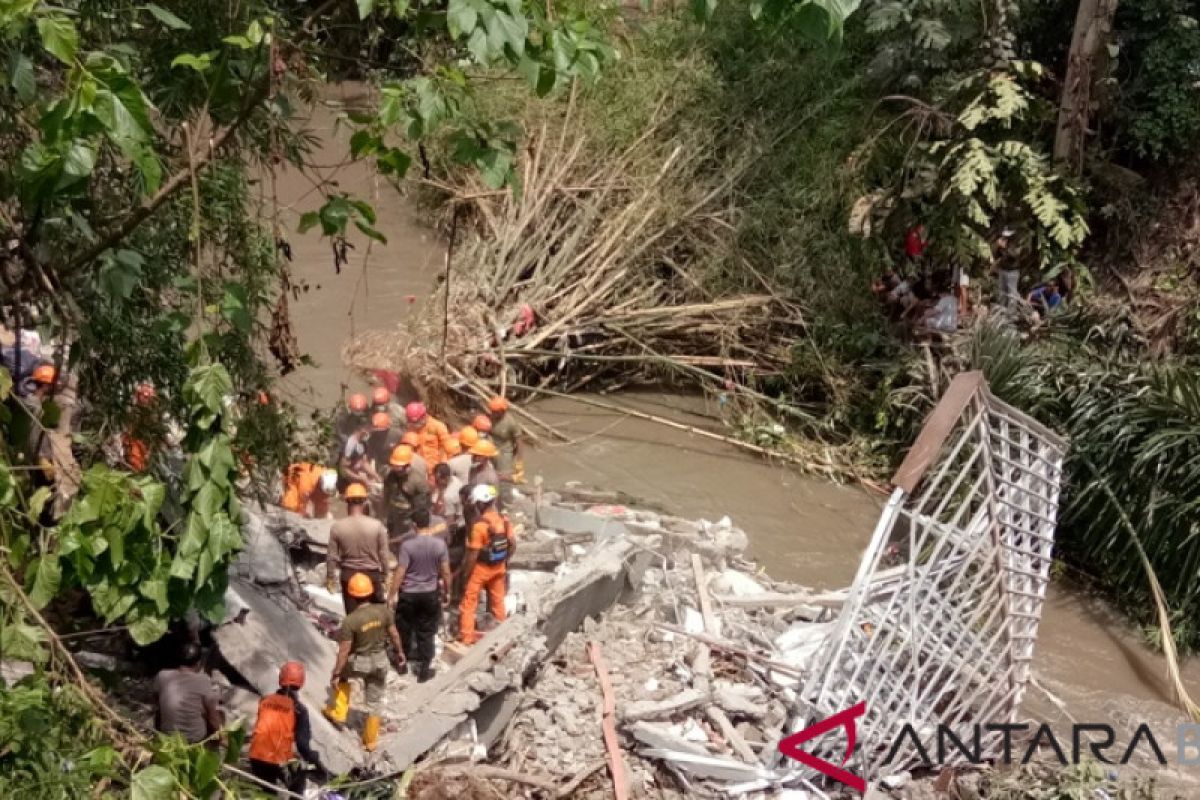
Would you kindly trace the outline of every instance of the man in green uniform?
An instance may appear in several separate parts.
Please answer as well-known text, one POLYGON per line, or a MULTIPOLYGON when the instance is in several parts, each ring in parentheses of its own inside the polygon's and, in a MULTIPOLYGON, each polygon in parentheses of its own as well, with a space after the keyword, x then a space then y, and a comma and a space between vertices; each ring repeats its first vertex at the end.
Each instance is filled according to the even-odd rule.
POLYGON ((376 602, 375 587, 370 578, 363 573, 355 573, 348 583, 348 592, 363 603, 346 617, 338 634, 339 648, 331 679, 333 702, 324 712, 326 717, 336 724, 345 724, 349 709, 351 692, 349 678, 358 678, 363 680, 367 714, 362 735, 363 746, 369 753, 377 747, 381 719, 379 714, 384 692, 389 661, 385 646, 388 638, 394 646, 398 665, 404 663, 404 653, 401 639, 390 610, 384 602, 376 602))

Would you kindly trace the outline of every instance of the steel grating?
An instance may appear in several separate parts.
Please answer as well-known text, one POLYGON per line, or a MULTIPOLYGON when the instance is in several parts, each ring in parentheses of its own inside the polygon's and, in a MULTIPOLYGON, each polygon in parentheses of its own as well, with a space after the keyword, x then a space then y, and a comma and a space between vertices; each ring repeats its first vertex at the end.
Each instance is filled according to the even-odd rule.
MULTIPOLYGON (((795 730, 865 701, 866 712, 856 725, 860 744, 846 764, 869 782, 925 762, 909 737, 899 737, 907 724, 916 732, 928 755, 936 753, 938 725, 968 737, 976 724, 1014 722, 1029 679, 1038 629, 1050 573, 1065 439, 992 396, 980 372, 956 376, 892 481, 896 487, 884 509, 826 647, 814 662, 797 703, 795 730)), ((834 764, 844 761, 845 738, 831 737, 815 749, 834 764)), ((1001 735, 984 733, 981 741, 983 758, 998 756, 1001 735)), ((950 749, 948 762, 964 759, 956 749, 950 749)))

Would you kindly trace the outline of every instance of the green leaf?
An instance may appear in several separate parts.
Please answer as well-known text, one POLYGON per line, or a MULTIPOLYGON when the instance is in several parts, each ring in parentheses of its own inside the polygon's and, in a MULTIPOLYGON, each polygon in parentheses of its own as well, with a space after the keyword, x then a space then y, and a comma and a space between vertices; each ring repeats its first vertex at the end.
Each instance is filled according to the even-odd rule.
POLYGON ((360 20, 364 19, 372 13, 376 4, 376 0, 357 0, 357 7, 359 18, 360 20))
POLYGON ((204 748, 199 748, 193 768, 190 788, 199 797, 206 797, 212 794, 214 780, 221 765, 221 756, 217 752, 204 748))
POLYGON ((386 244, 388 239, 379 231, 364 221, 359 219, 355 219, 354 223, 358 230, 370 238, 381 243, 386 244))
POLYGON ((77 141, 70 145, 63 160, 63 175, 75 179, 83 179, 90 175, 94 168, 96 152, 88 142, 77 141))
POLYGON ((138 590, 142 596, 154 602, 157 610, 160 614, 164 614, 168 611, 169 604, 167 590, 167 580, 162 577, 155 577, 143 581, 138 585, 138 590))
POLYGON ((22 103, 30 103, 36 98, 37 90, 36 78, 32 62, 23 54, 14 51, 9 60, 9 85, 16 93, 22 103))
POLYGON ((450 0, 446 16, 448 28, 452 37, 457 39, 462 35, 475 31, 478 20, 478 13, 473 0, 450 0))
POLYGON ((212 65, 213 59, 216 53, 215 51, 203 53, 198 55, 189 53, 181 54, 174 59, 171 63, 172 68, 177 67, 186 67, 201 73, 208 71, 212 65))
POLYGON ((142 186, 144 194, 153 194, 160 187, 162 179, 162 166, 157 156, 149 146, 140 146, 136 150, 131 159, 142 178, 142 186))
POLYGON ((43 609, 57 594, 61 584, 62 574, 61 565, 57 555, 53 553, 46 553, 39 558, 35 572, 33 584, 29 592, 29 599, 37 609, 43 609))
POLYGON ((391 148, 377 159, 377 167, 383 175, 394 175, 399 178, 403 178, 411 165, 412 159, 408 154, 396 148, 391 148))
POLYGON ((150 3, 142 7, 159 21, 168 27, 175 30, 191 30, 191 26, 186 22, 171 12, 154 3, 150 3))
POLYGON ((224 397, 232 391, 232 382, 226 369, 221 364, 211 364, 194 368, 185 384, 184 393, 190 405, 200 405, 213 414, 222 414, 224 397))
POLYGON ((711 19, 716 7, 717 0, 692 0, 691 6, 693 14, 698 22, 705 23, 711 19))
MULTIPOLYGON (((13 383, 11 375, 6 368, 0 367, 0 402, 7 399, 11 391, 13 383)), ((5 504, 4 494, 0 491, 0 505, 5 504)), ((0 468, 4 468, 1 463, 0 468)))
POLYGON ((157 765, 153 765, 142 770, 134 776, 131 787, 131 800, 174 800, 176 789, 176 781, 172 773, 164 767, 157 765))
POLYGON ((319 213, 315 211, 310 211, 301 215, 298 227, 298 232, 302 234, 307 232, 319 223, 320 219, 319 213))
MULTIPOLYGON (((145 646, 154 643, 163 637, 168 629, 168 619, 164 616, 144 616, 129 624, 129 632, 137 645, 145 646)), ((133 797, 138 798, 136 777, 133 789, 133 797)), ((174 795, 166 795, 171 798, 174 795)))
POLYGON ((0 620, 0 652, 4 653, 5 659, 32 661, 36 663, 43 663, 46 659, 46 653, 42 645, 45 640, 45 634, 42 629, 20 622, 16 622, 5 625, 0 620))
POLYGON ((104 262, 100 270, 99 278, 101 288, 111 299, 128 300, 142 279, 142 269, 144 261, 141 255, 135 251, 122 249, 104 258, 104 262))
POLYGON ((78 48, 79 39, 77 30, 72 20, 67 16, 55 13, 40 16, 37 20, 36 26, 44 48, 48 52, 59 60, 68 65, 73 65, 78 48))
POLYGON ((28 515, 30 519, 36 522, 40 517, 48 500, 50 499, 52 492, 50 487, 41 487, 34 492, 29 501, 29 511, 28 515))
POLYGON ((354 158, 358 158, 365 154, 375 153, 382 144, 379 138, 366 130, 358 130, 352 136, 350 142, 351 153, 354 158))

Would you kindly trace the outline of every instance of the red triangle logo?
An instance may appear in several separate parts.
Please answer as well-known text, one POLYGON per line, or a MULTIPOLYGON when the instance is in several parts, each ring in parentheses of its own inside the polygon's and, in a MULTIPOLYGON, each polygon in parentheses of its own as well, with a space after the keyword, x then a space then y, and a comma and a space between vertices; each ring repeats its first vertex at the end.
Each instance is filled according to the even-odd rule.
POLYGON ((865 702, 860 702, 854 706, 839 712, 780 741, 778 749, 784 756, 793 759, 830 778, 846 785, 862 793, 866 792, 866 783, 864 779, 842 768, 853 754, 856 742, 856 719, 864 715, 866 711, 865 702), (847 748, 841 765, 835 765, 801 749, 801 745, 838 727, 845 728, 847 737, 847 748))

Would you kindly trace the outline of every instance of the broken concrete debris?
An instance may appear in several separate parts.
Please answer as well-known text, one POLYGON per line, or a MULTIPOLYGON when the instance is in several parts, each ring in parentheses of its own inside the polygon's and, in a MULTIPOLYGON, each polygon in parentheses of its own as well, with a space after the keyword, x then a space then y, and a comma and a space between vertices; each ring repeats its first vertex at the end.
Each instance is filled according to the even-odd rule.
MULTIPOLYGON (((1018 667, 996 675, 992 691, 1017 699, 1025 687, 1052 536, 1061 446, 987 394, 966 394, 986 412, 965 415, 952 452, 924 449, 930 481, 912 471, 897 475, 898 494, 893 496, 852 588, 822 593, 773 580, 743 557, 747 536, 729 521, 691 521, 603 501, 604 493, 572 489, 542 495, 539 506, 520 495, 509 508, 527 555, 510 568, 509 618, 466 649, 442 632, 435 679, 420 685, 410 676, 389 675, 381 746, 369 757, 353 737, 314 714, 316 744, 338 770, 358 766, 380 773, 400 772, 420 761, 486 761, 496 780, 525 781, 524 792, 569 786, 571 798, 737 796, 759 800, 826 796, 813 786, 819 775, 779 755, 779 740, 853 702, 843 687, 858 686, 859 697, 874 696, 865 675, 884 682, 895 719, 910 719, 900 674, 924 697, 933 691, 966 719, 974 707, 954 682, 932 680, 947 666, 959 670, 971 665, 935 648, 907 662, 911 649, 902 636, 933 620, 910 619, 907 597, 935 598, 941 625, 968 634, 954 621, 986 611, 987 631, 1008 628, 1010 635, 979 642, 971 662, 1005 663, 1015 654, 1018 667), (933 506, 942 480, 957 473, 938 465, 974 446, 975 470, 990 468, 970 426, 995 414, 1000 429, 1021 432, 1023 450, 1004 455, 1006 498, 1021 505, 981 503, 970 515, 933 506), (963 580, 965 563, 1000 571, 1000 577, 1025 603, 1017 620, 999 599, 985 605, 963 580), (896 520, 904 518, 908 529, 936 544, 899 554, 900 565, 880 563, 896 520), (996 542, 1026 536, 1025 550, 997 555, 996 542)), ((253 509, 247 532, 269 563, 248 565, 234 585, 251 610, 247 620, 222 624, 214 637, 231 668, 259 693, 273 690, 277 667, 289 657, 304 660, 311 676, 304 699, 319 708, 335 650, 329 636, 340 615, 340 597, 325 591, 320 565, 328 523, 314 523, 281 511, 253 509), (280 579, 280 552, 288 574, 280 579)), ((868 774, 869 782, 905 780, 902 763, 890 774, 868 774)))

